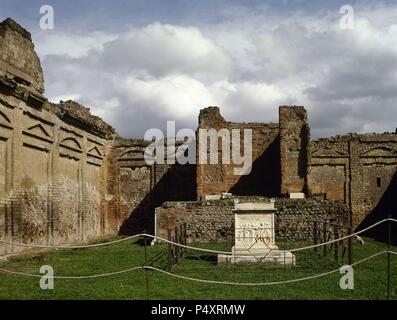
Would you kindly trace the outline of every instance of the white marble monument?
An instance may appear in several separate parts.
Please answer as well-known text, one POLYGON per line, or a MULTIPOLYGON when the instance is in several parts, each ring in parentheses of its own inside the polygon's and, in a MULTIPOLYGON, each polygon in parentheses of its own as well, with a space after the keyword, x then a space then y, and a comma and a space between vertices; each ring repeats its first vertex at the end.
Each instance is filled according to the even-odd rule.
POLYGON ((295 257, 291 252, 280 250, 275 243, 275 234, 274 213, 277 211, 274 206, 274 200, 269 203, 236 203, 234 211, 235 217, 235 244, 230 255, 222 254, 218 255, 218 264, 227 263, 235 264, 240 263, 270 263, 292 265, 296 262, 295 257))

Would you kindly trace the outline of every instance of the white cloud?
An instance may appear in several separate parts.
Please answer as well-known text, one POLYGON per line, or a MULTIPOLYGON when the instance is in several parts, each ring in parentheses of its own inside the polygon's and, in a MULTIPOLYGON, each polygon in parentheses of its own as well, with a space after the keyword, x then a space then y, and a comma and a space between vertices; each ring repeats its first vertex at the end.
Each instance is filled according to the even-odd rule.
POLYGON ((225 118, 235 121, 278 121, 277 106, 288 104, 305 105, 309 110, 314 135, 326 135, 350 131, 381 130, 394 130, 394 121, 397 117, 397 25, 392 18, 397 12, 397 6, 377 6, 373 8, 356 6, 356 26, 355 30, 340 30, 339 25, 339 7, 335 12, 323 11, 312 14, 272 12, 268 7, 258 11, 245 10, 241 16, 233 15, 231 20, 203 26, 179 26, 157 23, 142 27, 135 27, 117 35, 99 32, 76 35, 66 34, 47 36, 43 33, 37 37, 37 46, 44 62, 47 93, 53 100, 66 95, 78 97, 79 101, 89 105, 95 113, 103 117, 119 130, 124 136, 142 136, 147 129, 155 127, 164 128, 166 120, 177 120, 180 127, 195 127, 199 109, 208 105, 219 105, 225 118))
POLYGON ((36 48, 38 54, 42 57, 50 55, 65 55, 72 58, 80 58, 88 55, 91 50, 102 50, 104 43, 108 42, 117 38, 117 36, 109 33, 101 32, 94 32, 87 35, 62 33, 55 30, 43 31, 36 35, 34 39, 39 45, 36 48))
POLYGON ((290 97, 295 95, 291 90, 285 91, 279 86, 268 84, 261 82, 245 82, 237 82, 233 83, 229 82, 217 82, 210 87, 210 90, 214 92, 214 96, 218 97, 221 106, 228 106, 223 111, 224 117, 237 121, 272 121, 274 122, 278 120, 277 106, 288 103, 293 103, 290 97))
POLYGON ((200 75, 215 75, 219 74, 223 77, 231 71, 232 67, 232 62, 226 52, 212 41, 204 36, 197 28, 191 27, 183 27, 157 23, 141 28, 133 28, 115 40, 107 43, 104 48, 103 53, 99 59, 99 61, 106 63, 106 68, 111 68, 120 72, 143 70, 148 73, 155 76, 162 76, 174 73, 180 74, 181 73, 200 75))
POLYGON ((120 90, 128 102, 131 107, 138 106, 145 106, 145 110, 152 113, 163 113, 165 117, 169 117, 171 119, 189 121, 192 114, 197 114, 201 107, 209 105, 213 101, 213 97, 208 89, 200 82, 190 77, 183 75, 171 75, 164 78, 145 80, 130 77, 124 80, 120 87, 120 90))

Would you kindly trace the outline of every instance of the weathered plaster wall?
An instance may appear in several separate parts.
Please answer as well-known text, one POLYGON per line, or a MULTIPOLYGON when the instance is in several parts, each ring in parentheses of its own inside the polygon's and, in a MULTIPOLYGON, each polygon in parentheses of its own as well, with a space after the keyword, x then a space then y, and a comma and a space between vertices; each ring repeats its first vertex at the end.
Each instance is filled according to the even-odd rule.
POLYGON ((154 214, 155 208, 161 205, 165 201, 182 200, 194 200, 196 197, 196 170, 195 165, 180 165, 158 164, 148 165, 144 158, 145 149, 151 142, 135 139, 127 139, 117 138, 114 143, 108 159, 108 165, 109 177, 107 190, 109 195, 109 215, 115 228, 120 229, 121 234, 129 234, 144 231, 153 231, 154 223, 154 214))
POLYGON ((307 171, 310 147, 310 129, 308 123, 307 113, 304 107, 300 107, 296 106, 292 107, 282 106, 279 110, 280 140, 280 155, 281 177, 281 194, 305 192, 307 171))
POLYGON ((221 155, 222 149, 222 139, 219 139, 219 164, 197 164, 197 194, 199 199, 207 195, 219 194, 223 192, 230 192, 237 195, 258 195, 275 196, 279 194, 280 184, 279 171, 280 173, 279 160, 279 128, 278 124, 268 123, 235 123, 225 121, 221 115, 218 107, 211 107, 201 110, 199 117, 199 129, 214 129, 219 132, 222 128, 228 130, 231 138, 231 130, 236 129, 240 130, 241 134, 240 138, 241 148, 243 151, 244 129, 252 129, 252 172, 248 175, 243 175, 239 176, 234 173, 234 168, 241 167, 232 163, 228 164, 223 164, 221 155))
MULTIPOLYGON (((373 210, 381 204, 383 197, 390 187, 397 168, 397 135, 393 133, 383 134, 352 134, 313 141, 311 145, 312 154, 308 178, 309 184, 309 191, 312 196, 333 200, 342 200, 351 207, 352 221, 356 228, 373 210)), ((394 215, 395 208, 391 203, 383 207, 394 215)))
POLYGON ((147 197, 153 188, 154 182, 154 173, 153 166, 148 166, 144 160, 144 151, 148 143, 141 140, 116 138, 107 160, 108 164, 109 179, 107 182, 109 213, 113 227, 118 230, 123 223, 129 216, 133 216, 137 219, 135 222, 137 228, 142 228, 145 209, 150 203, 147 197))
MULTIPOLYGON (((71 100, 57 105, 49 103, 42 94, 43 90, 42 70, 28 32, 11 20, 7 20, 0 24, 1 57, 0 68, 0 238, 8 241, 41 244, 54 244, 82 240, 109 232, 105 218, 107 209, 105 183, 107 178, 105 158, 114 136, 114 130, 98 118, 91 115, 89 110, 71 100)), ((22 250, 21 246, 1 245, 0 254, 22 250)))
MULTIPOLYGON (((37 110, 19 98, 2 94, 0 88, 0 143, 2 151, 1 164, 1 172, 0 237, 5 239, 30 243, 57 243, 80 240, 103 234, 105 230, 104 214, 106 210, 104 182, 106 177, 106 167, 104 161, 110 140, 90 134, 83 129, 66 123, 53 110, 62 107, 46 104, 46 109, 37 110)), ((5 248, 9 252, 17 248, 5 248)))

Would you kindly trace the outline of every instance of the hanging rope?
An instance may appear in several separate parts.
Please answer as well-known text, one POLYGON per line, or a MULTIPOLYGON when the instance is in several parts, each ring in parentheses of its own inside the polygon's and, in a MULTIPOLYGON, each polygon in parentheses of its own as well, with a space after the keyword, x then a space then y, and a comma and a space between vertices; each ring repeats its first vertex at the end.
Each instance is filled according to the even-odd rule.
MULTIPOLYGON (((133 236, 109 242, 87 245, 55 246, 46 245, 30 244, 19 243, 5 240, 0 240, 0 243, 23 247, 36 248, 61 249, 76 249, 93 248, 106 246, 122 242, 141 237, 146 237, 154 239, 180 247, 197 251, 219 254, 222 254, 238 256, 250 256, 253 254, 247 253, 235 253, 227 251, 222 251, 207 249, 185 245, 178 243, 156 236, 148 234, 138 234, 133 236)), ((328 245, 337 242, 359 235, 381 224, 389 221, 397 223, 396 219, 388 218, 375 223, 364 229, 359 231, 340 238, 331 240, 323 243, 303 247, 289 250, 276 250, 279 252, 296 252, 328 245)))
MULTIPOLYGON (((269 286, 287 284, 301 282, 324 277, 341 271, 337 269, 331 271, 311 276, 300 278, 280 281, 272 282, 242 282, 220 281, 210 280, 188 277, 172 273, 150 266, 138 266, 136 267, 127 269, 120 271, 93 275, 79 276, 53 276, 54 279, 78 280, 83 279, 91 279, 103 277, 108 277, 127 273, 138 270, 145 270, 143 269, 152 270, 164 274, 168 276, 194 282, 198 282, 208 284, 225 285, 242 286, 246 286, 250 287, 255 286, 269 286)), ((27 277, 42 278, 44 275, 33 274, 9 270, 0 268, 0 272, 8 273, 8 274, 27 277)), ((350 266, 356 266, 381 255, 388 253, 397 254, 397 252, 389 251, 381 251, 354 263, 350 266)))

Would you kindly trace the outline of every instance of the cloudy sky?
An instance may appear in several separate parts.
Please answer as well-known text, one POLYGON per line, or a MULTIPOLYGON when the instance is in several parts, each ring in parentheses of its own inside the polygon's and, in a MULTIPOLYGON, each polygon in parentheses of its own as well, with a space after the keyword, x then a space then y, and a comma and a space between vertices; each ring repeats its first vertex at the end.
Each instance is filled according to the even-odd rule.
POLYGON ((150 128, 165 128, 167 120, 176 120, 178 128, 196 128, 198 111, 205 106, 217 105, 226 119, 233 121, 249 121, 278 122, 278 105, 304 105, 309 111, 312 133, 316 137, 351 132, 374 132, 395 131, 397 124, 397 1, 322 1, 288 0, 281 1, 155 0, 89 0, 71 1, 0 0, 0 19, 10 16, 31 31, 45 71, 46 95, 51 101, 73 99, 90 107, 93 113, 102 117, 126 137, 140 137, 150 128), (40 30, 40 6, 45 4, 52 5, 55 11, 55 30, 40 30), (340 27, 340 7, 347 4, 354 8, 354 29, 345 29, 340 27))

